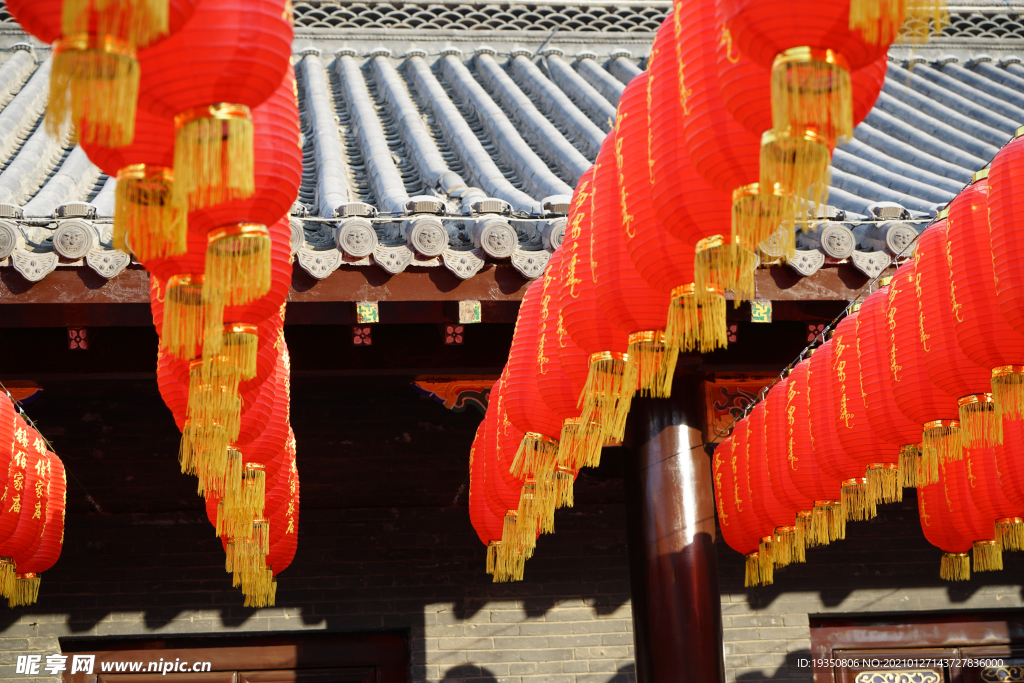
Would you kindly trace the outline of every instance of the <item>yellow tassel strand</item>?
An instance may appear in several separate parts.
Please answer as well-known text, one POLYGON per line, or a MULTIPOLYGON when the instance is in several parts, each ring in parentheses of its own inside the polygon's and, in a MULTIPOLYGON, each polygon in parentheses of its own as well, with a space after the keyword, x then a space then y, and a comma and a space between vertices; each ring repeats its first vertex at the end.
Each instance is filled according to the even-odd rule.
POLYGON ((113 147, 130 144, 134 136, 135 111, 139 88, 140 71, 134 48, 126 42, 109 35, 101 36, 79 33, 64 36, 54 43, 49 99, 46 112, 46 130, 52 136, 59 139, 73 126, 80 141, 113 147))
POLYGON ((963 397, 958 400, 962 447, 967 449, 986 448, 1001 445, 1003 440, 1002 425, 1002 419, 996 408, 992 394, 976 394, 963 397))
POLYGON ((627 355, 623 353, 603 352, 590 355, 588 376, 579 400, 581 411, 580 422, 585 424, 596 420, 602 425, 603 433, 602 444, 609 439, 620 440, 624 437, 625 424, 637 383, 633 365, 629 363, 627 355))
POLYGON ((800 513, 809 512, 805 522, 804 535, 805 547, 810 548, 828 545, 831 541, 830 530, 830 522, 828 514, 828 508, 824 505, 818 505, 826 501, 815 501, 814 507, 809 511, 804 511, 800 513))
POLYGON ((265 568, 243 576, 241 585, 244 597, 244 607, 260 608, 274 606, 276 597, 276 585, 271 568, 265 568))
POLYGON ((850 30, 858 31, 865 42, 872 45, 890 44, 898 40, 914 43, 926 43, 932 35, 939 35, 944 27, 950 22, 945 0, 851 0, 849 26, 850 30))
POLYGON ((212 335, 208 332, 204 341, 203 348, 204 359, 209 363, 209 371, 218 376, 228 376, 237 377, 238 381, 249 380, 256 376, 259 339, 257 326, 249 323, 229 323, 217 328, 219 334, 212 335))
POLYGON ((1005 517, 996 520, 996 528, 997 540, 999 540, 1004 551, 1019 551, 1024 550, 1024 518, 1020 517, 1005 517))
POLYGON ((232 538, 226 541, 225 550, 225 571, 228 573, 234 573, 235 544, 235 540, 232 538))
POLYGON ((694 283, 672 289, 670 305, 665 332, 666 342, 685 352, 697 350, 701 353, 709 353, 719 348, 726 348, 728 344, 728 332, 726 320, 726 301, 723 290, 711 288, 701 299, 696 296, 696 289, 694 283))
POLYGON ((204 275, 181 274, 173 276, 168 280, 164 297, 164 315, 162 329, 160 336, 163 349, 170 357, 182 359, 192 359, 201 354, 201 343, 204 325, 203 289, 205 280, 204 275))
POLYGON ((803 543, 797 544, 796 526, 775 527, 771 549, 772 560, 777 568, 785 567, 791 564, 805 562, 803 555, 803 543))
POLYGON ((941 34, 944 28, 950 24, 950 19, 946 0, 906 0, 906 7, 904 29, 899 37, 900 41, 922 44, 928 42, 931 36, 937 36, 941 34))
POLYGON ((713 301, 717 296, 717 292, 731 289, 734 294, 734 305, 738 307, 741 302, 751 299, 754 295, 754 274, 758 261, 756 253, 737 237, 731 236, 715 235, 701 240, 696 246, 695 271, 696 294, 700 305, 713 301))
POLYGON ((1002 552, 1002 546, 998 540, 986 540, 982 541, 974 541, 973 548, 974 572, 993 571, 999 571, 1003 569, 1002 552))
POLYGON ((529 475, 544 472, 553 472, 559 455, 559 441, 535 432, 526 432, 524 435, 510 468, 510 473, 518 479, 524 479, 529 475))
POLYGON ((62 34, 67 35, 88 31, 95 15, 97 32, 101 35, 114 35, 124 38, 129 44, 144 47, 169 34, 169 0, 65 0, 62 4, 62 34))
MULTIPOLYGON (((736 188, 732 193, 731 234, 733 243, 740 244, 758 245, 774 236, 780 230, 791 237, 793 233, 792 220, 796 213, 796 202, 790 193, 778 185, 763 185, 758 182, 736 188)), ((795 243, 792 238, 782 242, 783 254, 787 259, 793 256, 795 243)))
POLYGON ((1020 365, 999 366, 992 370, 991 384, 992 394, 998 414, 1001 420, 1008 420, 1017 421, 1024 420, 1024 366, 1020 365))
POLYGON ((245 463, 240 477, 241 485, 235 493, 231 493, 232 488, 228 488, 224 500, 226 514, 237 521, 259 519, 263 517, 264 509, 266 478, 265 466, 260 463, 245 463))
POLYGON ((211 471, 203 471, 200 477, 199 494, 208 499, 212 497, 221 499, 220 505, 224 505, 227 499, 233 499, 238 496, 241 490, 243 466, 242 455, 238 448, 228 447, 225 450, 225 464, 223 476, 216 478, 211 478, 211 471))
MULTIPOLYGON (((796 199, 788 205, 793 212, 780 217, 783 223, 793 223, 810 208, 824 205, 828 199, 829 167, 833 143, 812 128, 800 126, 779 131, 770 130, 763 133, 761 141, 759 186, 780 188, 796 199)), ((801 230, 805 232, 811 228, 809 221, 800 221, 801 230)), ((784 210, 787 205, 779 204, 784 210)))
POLYGON ((669 398, 671 394, 672 382, 678 357, 678 349, 667 342, 666 334, 661 331, 643 331, 630 334, 628 338, 627 362, 634 366, 629 372, 638 378, 638 391, 640 395, 655 398, 669 398))
POLYGON ((41 577, 37 574, 33 573, 16 574, 13 591, 8 601, 9 607, 27 606, 37 603, 41 581, 41 577))
POLYGON ((486 554, 486 573, 490 575, 494 575, 497 562, 497 557, 501 542, 500 540, 493 540, 488 543, 486 554))
POLYGON ((770 563, 766 567, 762 561, 759 550, 745 556, 745 587, 754 587, 764 585, 771 585, 773 582, 773 569, 770 563))
MULTIPOLYGON (((214 296, 228 306, 244 305, 266 294, 270 286, 270 266, 271 242, 268 229, 265 225, 250 223, 240 223, 218 228, 209 232, 207 236, 208 240, 203 298, 213 300, 214 296)), ((208 320, 208 324, 219 324, 208 320)))
POLYGON ((533 548, 536 544, 536 537, 541 525, 541 514, 543 506, 536 496, 536 482, 532 479, 527 479, 521 490, 520 500, 517 512, 516 533, 515 544, 520 548, 533 548))
POLYGON ((176 176, 176 190, 185 195, 190 211, 217 204, 250 197, 255 191, 253 139, 253 127, 250 109, 243 105, 223 103, 186 110, 175 117, 176 134, 174 167, 176 176))
POLYGON ((921 465, 918 471, 918 488, 939 482, 939 465, 952 460, 957 461, 961 459, 963 454, 959 420, 935 420, 923 424, 921 465))
POLYGON ((867 478, 855 478, 842 481, 842 507, 844 519, 848 521, 866 521, 874 518, 877 513, 874 503, 874 499, 868 495, 867 478))
POLYGON ((944 553, 941 559, 940 566, 940 578, 947 581, 968 581, 970 578, 970 562, 967 553, 944 553))
POLYGON ((0 557, 0 596, 10 598, 14 595, 16 575, 16 567, 13 558, 7 557, 0 557))
POLYGON ((534 504, 540 532, 546 534, 554 533, 554 514, 557 507, 558 494, 554 480, 554 471, 537 473, 535 481, 534 504))
MULTIPOLYGON (((190 363, 190 384, 187 413, 189 419, 194 428, 206 426, 220 426, 230 441, 234 441, 239 435, 241 402, 238 393, 238 382, 235 376, 227 373, 220 374, 210 369, 212 363, 202 360, 195 360, 190 363)), ((215 429, 198 429, 197 434, 206 436, 215 429)), ((197 455, 204 450, 202 442, 196 442, 197 455)))
POLYGON ((919 470, 921 466, 922 443, 905 445, 901 447, 899 458, 899 471, 901 480, 900 484, 902 488, 917 488, 919 479, 919 470))
POLYGON ((821 132, 825 139, 839 141, 853 135, 852 91, 849 67, 844 57, 834 51, 803 47, 793 47, 776 56, 771 73, 771 97, 773 129, 781 131, 791 128, 808 127, 821 132))
POLYGON ((573 507, 574 503, 574 490, 575 470, 560 465, 557 466, 553 475, 553 481, 555 488, 556 508, 573 507))
POLYGON ((518 530, 517 510, 507 510, 503 522, 502 538, 496 552, 493 578, 493 582, 521 581, 524 575, 525 561, 531 557, 533 552, 533 547, 524 549, 517 545, 518 530))
POLYGON ((599 465, 604 433, 601 425, 598 421, 581 422, 579 417, 565 419, 559 441, 559 459, 561 463, 573 470, 577 470, 582 467, 595 467, 599 465))
POLYGON ((770 535, 761 538, 759 542, 759 549, 757 553, 760 564, 760 570, 762 577, 769 575, 773 576, 774 569, 778 564, 774 557, 774 536, 770 535))
POLYGON ((139 260, 145 262, 153 259, 181 255, 187 251, 186 221, 187 209, 173 190, 174 177, 172 168, 142 164, 134 164, 120 169, 117 174, 113 228, 113 244, 116 249, 133 252, 139 260))
POLYGON ((879 504, 901 502, 903 498, 899 465, 890 463, 874 463, 866 469, 867 493, 869 500, 868 507, 875 507, 879 504))

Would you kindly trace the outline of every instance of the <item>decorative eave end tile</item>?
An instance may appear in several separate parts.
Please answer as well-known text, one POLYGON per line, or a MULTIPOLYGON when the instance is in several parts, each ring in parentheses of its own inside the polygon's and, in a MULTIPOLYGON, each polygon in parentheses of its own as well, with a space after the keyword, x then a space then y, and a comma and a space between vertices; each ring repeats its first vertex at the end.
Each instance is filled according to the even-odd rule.
POLYGON ((304 247, 299 249, 298 254, 298 261, 300 266, 316 279, 323 279, 327 277, 341 265, 341 253, 336 250, 312 250, 304 247))
POLYGON ((390 273, 395 274, 402 272, 413 260, 413 251, 406 246, 388 247, 378 244, 373 251, 374 261, 384 269, 390 273))
POLYGON ((41 280, 56 268, 59 259, 57 253, 51 252, 34 253, 21 249, 16 249, 13 254, 13 260, 15 269, 31 282, 36 282, 41 280))
POLYGON ((108 279, 113 277, 120 273, 130 262, 130 257, 128 253, 118 250, 92 249, 86 254, 85 261, 87 265, 100 275, 108 279))
POLYGON ((476 252, 480 250, 462 251, 458 251, 448 248, 442 254, 442 258, 445 266, 459 277, 463 279, 468 279, 478 273, 485 263, 485 262, 476 252))
POLYGON ((875 277, 891 264, 890 256, 882 252, 868 252, 854 251, 851 257, 851 259, 855 267, 870 277, 875 277))
POLYGON ((551 255, 548 251, 544 250, 532 251, 527 251, 520 249, 516 249, 512 255, 511 260, 513 265, 522 275, 528 279, 534 279, 543 274, 551 255))
POLYGON ((796 250, 794 256, 787 261, 788 265, 804 277, 809 277, 818 271, 825 264, 825 255, 821 252, 817 250, 796 250))

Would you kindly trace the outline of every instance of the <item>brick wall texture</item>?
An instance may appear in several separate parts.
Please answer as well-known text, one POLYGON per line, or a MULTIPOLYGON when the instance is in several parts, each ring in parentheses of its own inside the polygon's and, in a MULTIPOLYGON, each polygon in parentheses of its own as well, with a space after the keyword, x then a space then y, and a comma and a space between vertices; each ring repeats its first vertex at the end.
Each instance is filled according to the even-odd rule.
MULTIPOLYGON (((577 507, 557 513, 555 535, 542 537, 522 584, 492 584, 483 571, 483 549, 469 523, 466 503, 468 449, 480 415, 451 412, 414 392, 405 378, 295 378, 293 385, 293 422, 298 441, 302 496, 299 551, 292 566, 280 576, 276 608, 249 610, 223 570, 223 555, 190 480, 176 471, 177 431, 150 380, 54 381, 28 409, 64 459, 70 473, 66 543, 61 561, 45 575, 38 605, 0 612, 0 683, 18 678, 13 667, 18 654, 59 652, 61 638, 88 636, 110 638, 207 634, 397 631, 409 638, 412 682, 623 683, 634 680, 625 515, 621 479, 582 474, 577 484, 577 507)), ((889 507, 873 522, 849 526, 847 541, 809 553, 808 564, 778 571, 775 586, 749 591, 742 588, 742 558, 723 545, 719 552, 728 681, 768 679, 810 681, 810 670, 796 664, 809 650, 808 614, 1021 607, 1020 561, 1007 555, 1006 570, 953 587, 938 580, 939 553, 923 541, 912 491, 903 504, 889 507)))

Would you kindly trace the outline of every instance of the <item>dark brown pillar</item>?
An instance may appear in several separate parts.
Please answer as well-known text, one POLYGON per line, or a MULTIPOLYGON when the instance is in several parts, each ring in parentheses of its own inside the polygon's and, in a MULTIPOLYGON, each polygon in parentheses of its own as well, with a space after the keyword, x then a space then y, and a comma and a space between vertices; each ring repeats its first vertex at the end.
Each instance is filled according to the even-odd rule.
POLYGON ((710 459, 703 448, 700 427, 700 385, 695 375, 676 376, 672 399, 635 399, 630 415, 625 472, 637 683, 723 683, 724 677, 721 611, 715 541, 715 518, 710 459))

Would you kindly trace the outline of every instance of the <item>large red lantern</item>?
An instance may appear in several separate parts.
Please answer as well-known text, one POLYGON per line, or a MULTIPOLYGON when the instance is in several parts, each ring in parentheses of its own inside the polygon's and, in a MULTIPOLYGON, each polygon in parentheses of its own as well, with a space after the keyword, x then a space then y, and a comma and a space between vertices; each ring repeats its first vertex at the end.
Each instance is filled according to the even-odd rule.
POLYGON ((768 467, 767 442, 767 404, 763 401, 754 406, 747 419, 749 426, 746 439, 747 449, 747 464, 751 499, 759 520, 758 527, 763 539, 770 539, 767 547, 762 547, 761 552, 768 552, 768 556, 776 568, 805 561, 805 545, 802 538, 797 537, 796 511, 789 509, 776 495, 773 489, 768 467))
MULTIPOLYGON (((1001 483, 999 464, 1000 459, 996 453, 997 449, 1005 447, 1006 436, 1004 433, 1004 444, 991 448, 965 449, 967 490, 975 507, 983 518, 994 524, 996 529, 996 537, 1000 542, 1003 549, 1017 551, 1024 549, 1024 506, 1010 500, 1001 483)), ((1008 422, 1006 426, 1009 432, 1018 432, 1009 438, 1019 446, 1019 423, 1008 422)), ((1022 453, 1018 450, 1018 458, 1022 453)))
MULTIPOLYGON (((47 471, 49 467, 45 443, 36 430, 28 426, 20 415, 16 423, 13 452, 9 472, 8 497, 2 502, 7 512, 17 515, 18 522, 11 536, 0 545, 0 557, 9 558, 13 561, 14 567, 28 559, 30 550, 36 541, 45 518, 44 511, 46 500, 47 471)), ((15 577, 5 568, 0 580, 5 583, 0 588, 9 599, 14 593, 14 584, 9 582, 15 577)))
MULTIPOLYGON (((1024 510, 1024 435, 1022 431, 1024 423, 1007 420, 1004 424, 1004 443, 995 447, 994 453, 999 481, 1003 495, 1016 510, 1024 510)), ((1018 549, 1024 546, 1024 528, 1020 525, 1024 514, 1012 517, 996 519, 997 532, 1000 536, 1004 547, 1008 549, 1018 549)))
POLYGON ((966 456, 958 461, 952 460, 940 465, 945 470, 943 476, 954 524, 965 531, 965 535, 972 540, 974 567, 974 572, 1003 570, 1002 555, 1002 545, 996 538, 995 519, 978 507, 972 494, 972 477, 976 476, 971 473, 969 467, 972 461, 969 449, 965 449, 966 456))
POLYGON ((752 585, 769 585, 773 583, 775 565, 771 555, 773 539, 772 529, 766 527, 755 506, 752 492, 749 462, 750 449, 748 443, 750 427, 749 417, 738 421, 734 426, 731 438, 731 452, 729 456, 733 481, 733 491, 723 500, 728 514, 731 508, 742 539, 733 547, 745 555, 745 583, 752 585))
POLYGON ((766 457, 769 480, 772 491, 781 504, 798 517, 805 512, 809 515, 814 503, 795 486, 791 477, 792 465, 789 449, 789 427, 788 423, 791 418, 787 409, 790 378, 786 376, 773 386, 764 400, 765 406, 766 457))
POLYGON ((233 199, 251 196, 255 190, 254 179, 252 109, 263 103, 279 86, 290 61, 292 36, 292 18, 289 4, 283 0, 204 0, 197 8, 191 21, 180 31, 160 43, 138 53, 141 70, 140 104, 152 113, 176 122, 175 175, 176 187, 187 195, 191 208, 199 208, 233 199))
MULTIPOLYGON (((1021 178, 1021 172, 1024 167, 1024 131, 1018 130, 1014 140, 1001 149, 992 162, 988 180, 989 193, 988 202, 992 260, 995 278, 997 303, 1005 319, 1020 335, 1024 335, 1024 277, 1021 273, 1019 259, 1015 258, 1024 239, 1019 211, 1024 191, 1024 182, 1021 178)), ((993 386, 997 384, 1010 386, 997 390, 1004 394, 1007 401, 1012 398, 1019 398, 1019 390, 1009 388, 1022 381, 1019 367, 1007 370, 1000 368, 992 378, 993 386)), ((1008 412, 1011 416, 1020 414, 1021 407, 1018 403, 1008 412)))
MULTIPOLYGON (((0 481, 6 490, 10 492, 11 484, 13 456, 18 451, 15 442, 15 431, 20 423, 15 407, 10 398, 5 395, 0 395, 0 481)), ((0 548, 15 530, 18 522, 18 515, 8 510, 8 506, 0 504, 0 548)), ((4 576, 5 566, 0 562, 0 586, 4 585, 4 576)), ((0 503, 6 502, 5 498, 0 503)))
POLYGON ((745 453, 745 445, 740 445, 735 429, 734 434, 718 445, 714 453, 713 466, 714 488, 719 526, 726 544, 745 556, 745 588, 771 583, 771 565, 767 566, 768 578, 762 575, 759 549, 760 541, 758 536, 749 532, 742 524, 741 517, 744 513, 744 504, 749 511, 752 502, 741 499, 739 481, 746 478, 746 468, 741 465, 740 459, 745 453))
POLYGON ((987 447, 1001 442, 1001 418, 1016 420, 1024 419, 1024 338, 1007 323, 1000 312, 993 268, 992 244, 989 235, 988 186, 987 169, 975 174, 973 182, 951 202, 946 224, 947 250, 949 259, 950 285, 954 327, 959 344, 965 355, 978 365, 991 371, 992 402, 984 394, 960 398, 961 412, 968 410, 974 414, 971 424, 963 423, 964 447, 987 447))
POLYGON ((940 478, 935 482, 918 488, 918 505, 921 527, 925 537, 930 543, 943 551, 940 567, 940 578, 949 581, 967 581, 970 577, 970 564, 968 553, 972 547, 972 542, 954 523, 944 479, 940 478))
POLYGON ((486 471, 485 462, 489 454, 486 444, 487 438, 486 430, 488 425, 486 419, 479 424, 470 452, 469 510, 471 523, 481 541, 487 548, 487 573, 494 575, 494 560, 497 548, 496 543, 500 543, 503 516, 492 513, 488 505, 485 484, 486 471))
POLYGON ((34 604, 37 600, 41 581, 40 574, 51 568, 59 558, 63 546, 64 536, 67 482, 65 470, 61 461, 54 453, 48 451, 46 455, 47 465, 46 501, 43 507, 45 519, 36 542, 33 546, 31 555, 18 564, 14 589, 9 601, 10 607, 34 604))
MULTIPOLYGON (((898 270, 890 283, 886 312, 890 350, 890 382, 898 407, 905 417, 922 426, 922 451, 917 470, 917 487, 924 486, 939 480, 938 461, 960 456, 960 426, 956 402, 934 385, 929 374, 931 362, 921 341, 921 313, 916 261, 906 263, 898 270)), ((906 462, 908 474, 912 468, 906 462)))

